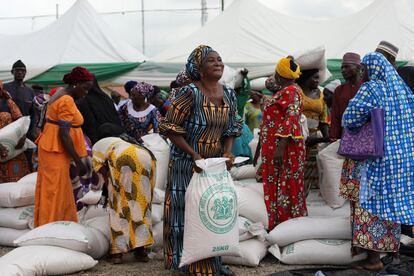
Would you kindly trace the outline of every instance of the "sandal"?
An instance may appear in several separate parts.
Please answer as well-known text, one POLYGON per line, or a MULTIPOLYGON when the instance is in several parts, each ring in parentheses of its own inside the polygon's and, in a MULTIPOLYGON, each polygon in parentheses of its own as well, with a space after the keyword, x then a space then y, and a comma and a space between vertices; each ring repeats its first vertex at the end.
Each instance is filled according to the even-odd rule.
POLYGON ((149 262, 150 259, 149 259, 148 255, 143 247, 138 247, 140 248, 136 248, 133 253, 134 253, 135 259, 139 262, 149 262))
POLYGON ((237 275, 228 267, 230 266, 223 265, 222 267, 221 265, 220 274, 220 275, 227 276, 233 276, 237 275))
POLYGON ((122 264, 123 260, 122 262, 122 253, 118 253, 116 254, 112 254, 111 256, 111 260, 112 264, 116 265, 118 264, 122 264))

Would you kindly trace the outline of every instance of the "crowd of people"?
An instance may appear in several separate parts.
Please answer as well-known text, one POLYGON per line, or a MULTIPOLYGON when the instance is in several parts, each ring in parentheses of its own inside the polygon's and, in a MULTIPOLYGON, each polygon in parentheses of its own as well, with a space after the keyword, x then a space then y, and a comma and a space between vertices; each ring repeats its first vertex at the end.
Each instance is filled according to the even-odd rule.
MULTIPOLYGON (((310 189, 318 186, 319 173, 316 157, 322 146, 342 138, 344 129, 356 130, 368 122, 370 111, 375 108, 385 109, 384 142, 384 157, 371 160, 344 160, 339 195, 351 201, 352 255, 367 252, 367 259, 354 264, 355 267, 372 270, 381 270, 380 253, 391 253, 397 260, 401 230, 412 232, 414 220, 413 179, 413 165, 414 143, 412 138, 414 101, 411 67, 395 68, 398 48, 383 40, 374 52, 366 54, 362 60, 358 53, 344 53, 341 70, 344 82, 333 80, 322 88, 320 82, 320 68, 302 69, 292 56, 281 58, 276 64, 274 73, 266 80, 266 87, 273 95, 267 95, 251 89, 247 69, 241 72, 243 79, 240 86, 234 89, 219 83, 225 69, 220 54, 208 46, 200 45, 189 56, 185 67, 171 84, 168 99, 161 99, 159 87, 137 80, 128 81, 124 87, 130 99, 120 100, 116 93, 109 95, 101 89, 95 76, 85 68, 76 67, 62 78, 66 86, 53 88, 48 94, 41 92, 41 87, 31 88, 24 83, 26 68, 20 59, 12 67, 13 81, 0 86, 0 129, 23 116, 30 116, 31 124, 28 132, 15 147, 22 148, 26 137, 37 142, 37 150, 29 150, 9 161, 0 163, 0 183, 16 181, 33 170, 38 172, 35 203, 34 222, 36 227, 55 221, 78 221, 77 212, 82 206, 75 202, 89 189, 105 189, 109 209, 111 246, 110 253, 114 264, 122 263, 123 254, 133 251, 137 261, 149 262, 146 248, 154 243, 151 221, 151 203, 156 174, 156 160, 152 152, 143 146, 142 137, 150 133, 157 133, 171 142, 168 180, 164 206, 164 224, 163 239, 165 268, 184 272, 193 275, 233 275, 232 271, 222 264, 220 256, 206 259, 179 268, 183 245, 185 213, 185 194, 193 173, 202 171, 195 164, 195 160, 225 156, 229 170, 237 156, 246 156, 257 167, 257 179, 263 182, 264 200, 268 215, 268 231, 287 220, 307 215, 306 196, 310 189), (252 152, 248 146, 256 129, 260 130, 260 139, 256 152, 252 152)), ((0 144, 0 158, 7 154, 5 147, 0 144)))

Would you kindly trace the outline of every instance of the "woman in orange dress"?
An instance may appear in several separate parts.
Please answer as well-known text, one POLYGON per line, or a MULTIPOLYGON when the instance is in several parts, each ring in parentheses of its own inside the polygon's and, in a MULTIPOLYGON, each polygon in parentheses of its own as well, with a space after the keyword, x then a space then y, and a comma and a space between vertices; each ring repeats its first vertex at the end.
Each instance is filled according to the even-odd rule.
POLYGON ((39 161, 37 182, 36 186, 34 223, 36 227, 55 221, 72 221, 77 222, 77 210, 75 204, 69 170, 71 160, 75 161, 80 176, 85 175, 87 170, 80 158, 87 156, 83 133, 81 127, 83 123, 83 118, 75 104, 75 100, 82 98, 92 86, 93 75, 83 67, 76 67, 70 73, 65 75, 64 82, 68 84, 68 87, 59 91, 52 96, 48 103, 44 128, 37 141, 38 147, 38 157, 39 161))

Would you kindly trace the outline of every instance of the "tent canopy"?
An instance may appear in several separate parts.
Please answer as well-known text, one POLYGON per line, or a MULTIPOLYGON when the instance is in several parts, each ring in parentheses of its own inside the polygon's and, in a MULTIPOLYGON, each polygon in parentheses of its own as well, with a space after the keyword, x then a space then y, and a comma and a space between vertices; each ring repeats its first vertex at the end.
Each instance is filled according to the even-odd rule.
POLYGON ((12 65, 16 60, 21 59, 27 66, 27 75, 26 80, 32 78, 57 65, 66 64, 78 65, 83 64, 138 62, 144 61, 146 57, 116 34, 117 33, 106 24, 101 17, 86 0, 78 0, 68 11, 55 22, 38 31, 22 35, 0 35, 2 42, 0 46, 0 79, 7 80, 11 78, 10 71, 12 65))
POLYGON ((271 10, 256 0, 235 0, 222 14, 191 35, 154 57, 153 61, 166 62, 179 62, 183 63, 191 51, 200 44, 210 45, 220 53, 226 63, 275 63, 278 58, 297 53, 324 45, 326 52, 326 57, 331 59, 340 58, 347 52, 355 52, 362 55, 375 49, 380 40, 386 40, 396 45, 400 48, 399 58, 405 60, 414 60, 414 16, 414 1, 406 0, 377 0, 362 10, 351 15, 332 19, 319 20, 293 17, 271 10))
POLYGON ((307 50, 323 46, 326 50, 326 58, 331 59, 341 59, 345 52, 356 52, 362 56, 366 53, 374 50, 381 40, 386 40, 400 47, 399 59, 406 60, 414 60, 414 1, 406 0, 376 0, 370 5, 358 12, 351 15, 337 18, 322 20, 299 18, 283 14, 268 8, 256 0, 235 0, 223 13, 189 36, 156 56, 151 60, 160 64, 170 63, 177 64, 183 64, 190 53, 195 47, 201 44, 209 45, 218 51, 222 57, 224 62, 234 68, 241 67, 246 67, 251 71, 250 77, 257 77, 272 73, 275 64, 279 58, 289 55, 297 55, 307 50))

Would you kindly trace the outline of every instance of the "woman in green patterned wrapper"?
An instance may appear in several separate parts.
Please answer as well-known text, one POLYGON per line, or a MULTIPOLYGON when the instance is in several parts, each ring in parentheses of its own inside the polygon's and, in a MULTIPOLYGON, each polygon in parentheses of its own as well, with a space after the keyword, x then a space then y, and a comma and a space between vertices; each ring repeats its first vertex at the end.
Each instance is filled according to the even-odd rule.
POLYGON ((164 220, 164 261, 166 269, 180 270, 191 275, 234 275, 229 269, 221 265, 221 258, 217 257, 201 260, 184 267, 179 268, 183 245, 184 225, 185 193, 195 168, 195 160, 204 158, 223 157, 229 157, 228 168, 232 165, 233 157, 231 153, 233 138, 240 135, 242 126, 241 121, 237 115, 237 104, 235 91, 218 83, 223 73, 224 65, 218 53, 208 46, 201 45, 194 50, 189 57, 186 66, 186 70, 193 82, 181 89, 172 103, 171 109, 167 113, 165 120, 160 125, 160 132, 166 135, 172 142, 171 159, 169 166, 169 173, 165 199, 164 220))

